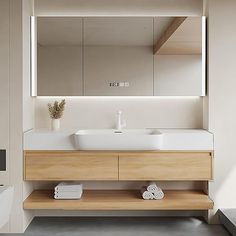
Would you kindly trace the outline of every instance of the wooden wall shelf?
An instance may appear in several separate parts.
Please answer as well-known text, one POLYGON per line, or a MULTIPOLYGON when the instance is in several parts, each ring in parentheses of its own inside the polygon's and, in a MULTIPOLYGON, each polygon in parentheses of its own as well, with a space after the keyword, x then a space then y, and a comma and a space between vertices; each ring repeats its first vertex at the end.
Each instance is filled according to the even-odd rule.
POLYGON ((35 190, 24 202, 24 209, 33 210, 207 210, 213 208, 213 201, 202 191, 176 190, 172 190, 164 191, 165 195, 165 198, 161 200, 143 200, 138 190, 88 190, 83 193, 82 199, 78 200, 55 200, 53 197, 53 191, 47 190, 35 190))

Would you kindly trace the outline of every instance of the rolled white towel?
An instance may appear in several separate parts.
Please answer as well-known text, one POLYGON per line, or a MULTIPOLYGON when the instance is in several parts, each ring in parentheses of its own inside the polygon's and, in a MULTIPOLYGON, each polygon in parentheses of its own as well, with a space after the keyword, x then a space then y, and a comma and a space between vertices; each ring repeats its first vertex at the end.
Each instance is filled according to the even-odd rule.
POLYGON ((157 186, 158 185, 154 182, 148 182, 147 188, 147 192, 148 191, 152 193, 157 192, 162 190, 157 186))
POLYGON ((152 193, 155 200, 160 200, 164 198, 164 192, 161 190, 157 191, 152 193))
POLYGON ((141 188, 141 194, 143 199, 148 200, 154 199, 154 196, 151 192, 147 191, 147 188, 145 186, 141 188))

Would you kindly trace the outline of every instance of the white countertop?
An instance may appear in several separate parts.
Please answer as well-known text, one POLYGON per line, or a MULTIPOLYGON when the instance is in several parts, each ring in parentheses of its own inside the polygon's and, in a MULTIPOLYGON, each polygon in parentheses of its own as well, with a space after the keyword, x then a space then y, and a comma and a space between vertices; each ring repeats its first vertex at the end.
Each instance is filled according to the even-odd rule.
MULTIPOLYGON (((163 142, 162 146, 160 150, 207 150, 214 150, 213 134, 205 130, 201 129, 160 129, 156 128, 163 133, 163 142)), ((39 130, 31 130, 24 133, 24 150, 77 150, 75 146, 74 133, 78 131, 78 129, 71 129, 56 131, 52 131, 44 129, 39 130)))

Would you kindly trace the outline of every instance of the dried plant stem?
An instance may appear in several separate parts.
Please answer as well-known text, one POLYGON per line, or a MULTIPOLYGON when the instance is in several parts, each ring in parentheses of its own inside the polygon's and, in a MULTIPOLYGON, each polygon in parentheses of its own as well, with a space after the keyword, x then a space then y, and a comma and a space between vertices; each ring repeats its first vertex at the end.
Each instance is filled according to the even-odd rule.
POLYGON ((59 119, 63 116, 64 108, 65 110, 65 105, 66 103, 64 98, 60 103, 57 101, 55 101, 53 105, 49 103, 48 106, 49 114, 52 119, 59 119))

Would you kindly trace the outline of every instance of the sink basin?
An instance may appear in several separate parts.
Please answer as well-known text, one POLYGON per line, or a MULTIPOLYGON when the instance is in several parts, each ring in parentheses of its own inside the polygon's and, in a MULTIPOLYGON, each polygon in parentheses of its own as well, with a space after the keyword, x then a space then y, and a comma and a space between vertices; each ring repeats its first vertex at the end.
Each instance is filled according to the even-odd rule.
POLYGON ((75 138, 76 148, 80 150, 157 150, 161 148, 162 142, 162 138, 163 134, 160 131, 152 129, 125 129, 120 131, 113 129, 100 129, 96 130, 80 130, 75 133, 75 138))

